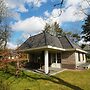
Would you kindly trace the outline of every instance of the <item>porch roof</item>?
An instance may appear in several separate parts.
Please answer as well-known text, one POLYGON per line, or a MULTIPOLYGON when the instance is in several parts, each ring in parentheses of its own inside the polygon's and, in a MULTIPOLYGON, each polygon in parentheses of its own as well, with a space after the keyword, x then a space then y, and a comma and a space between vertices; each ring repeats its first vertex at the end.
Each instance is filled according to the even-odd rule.
POLYGON ((31 52, 29 51, 35 51, 46 50, 47 48, 47 50, 60 51, 65 51, 65 49, 61 48, 53 47, 49 45, 45 46, 34 48, 27 49, 19 50, 19 52, 29 52, 27 51, 31 52))

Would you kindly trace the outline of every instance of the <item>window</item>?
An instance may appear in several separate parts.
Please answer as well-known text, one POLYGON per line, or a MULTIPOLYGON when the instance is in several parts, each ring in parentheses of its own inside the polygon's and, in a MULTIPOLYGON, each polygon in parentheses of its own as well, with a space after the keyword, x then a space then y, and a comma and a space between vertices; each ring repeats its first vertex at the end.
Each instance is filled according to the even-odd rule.
POLYGON ((60 63, 61 63, 61 53, 52 53, 51 56, 52 63, 57 63, 55 62, 60 63))
POLYGON ((56 63, 56 54, 54 52, 52 55, 52 63, 56 63))
POLYGON ((80 53, 78 51, 78 61, 80 61, 80 53))
POLYGON ((61 53, 57 53, 57 63, 61 63, 61 53))

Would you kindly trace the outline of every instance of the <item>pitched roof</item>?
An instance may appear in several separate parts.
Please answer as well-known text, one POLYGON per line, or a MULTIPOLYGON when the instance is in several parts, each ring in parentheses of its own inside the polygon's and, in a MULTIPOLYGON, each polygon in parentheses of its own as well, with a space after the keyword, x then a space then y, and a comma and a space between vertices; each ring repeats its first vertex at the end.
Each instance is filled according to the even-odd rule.
POLYGON ((59 39, 64 49, 65 48, 66 49, 73 48, 73 47, 69 41, 66 37, 67 36, 62 36, 64 37, 59 37, 59 39))
POLYGON ((90 44, 88 44, 82 49, 90 51, 90 44))
POLYGON ((67 36, 59 37, 59 38, 49 34, 45 32, 38 34, 34 36, 29 37, 18 49, 18 50, 22 50, 27 49, 40 47, 49 45, 55 47, 67 49, 78 48, 80 49, 80 47, 76 44, 71 41, 67 36))
POLYGON ((72 40, 66 35, 66 36, 61 37, 59 38, 61 43, 64 49, 65 47, 65 49, 76 48, 81 49, 81 47, 72 40))
POLYGON ((41 34, 38 34, 34 36, 29 37, 18 49, 23 50, 21 49, 26 49, 39 47, 44 46, 46 45, 45 40, 45 38, 44 33, 39 33, 41 34))
POLYGON ((59 38, 56 37, 47 33, 45 33, 46 41, 46 45, 55 46, 53 47, 63 48, 63 47, 59 39, 59 38))

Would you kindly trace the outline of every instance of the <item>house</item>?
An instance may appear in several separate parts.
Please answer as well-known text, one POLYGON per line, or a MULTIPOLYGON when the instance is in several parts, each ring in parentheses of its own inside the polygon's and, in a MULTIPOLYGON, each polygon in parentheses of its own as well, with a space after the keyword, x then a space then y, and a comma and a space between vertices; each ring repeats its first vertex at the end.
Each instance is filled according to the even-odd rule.
POLYGON ((67 37, 69 36, 56 37, 45 32, 29 37, 17 50, 17 51, 27 53, 28 57, 30 63, 32 63, 32 65, 37 66, 38 64, 39 68, 45 69, 44 70, 47 75, 49 72, 49 67, 56 68, 68 68, 73 69, 78 68, 78 66, 84 63, 86 63, 86 54, 87 52, 83 50, 76 44, 67 37))

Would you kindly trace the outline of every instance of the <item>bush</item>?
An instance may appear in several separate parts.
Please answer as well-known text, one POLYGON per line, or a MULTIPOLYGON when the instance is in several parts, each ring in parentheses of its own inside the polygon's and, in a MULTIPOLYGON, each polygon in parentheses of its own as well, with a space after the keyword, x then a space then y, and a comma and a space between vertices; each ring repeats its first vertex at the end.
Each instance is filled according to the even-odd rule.
POLYGON ((90 59, 90 54, 88 54, 86 55, 87 59, 90 59))
POLYGON ((87 63, 88 61, 90 64, 90 54, 88 54, 86 55, 87 59, 87 63))

